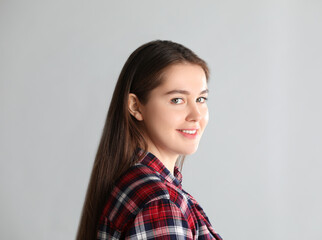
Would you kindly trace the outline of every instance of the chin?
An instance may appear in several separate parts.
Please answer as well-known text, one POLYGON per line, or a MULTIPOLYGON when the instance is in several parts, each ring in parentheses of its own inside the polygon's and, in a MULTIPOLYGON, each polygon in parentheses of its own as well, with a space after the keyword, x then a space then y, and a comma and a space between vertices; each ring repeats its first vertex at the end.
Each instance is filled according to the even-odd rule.
POLYGON ((198 148, 198 146, 192 146, 192 147, 185 149, 182 151, 181 155, 190 155, 196 152, 198 148))

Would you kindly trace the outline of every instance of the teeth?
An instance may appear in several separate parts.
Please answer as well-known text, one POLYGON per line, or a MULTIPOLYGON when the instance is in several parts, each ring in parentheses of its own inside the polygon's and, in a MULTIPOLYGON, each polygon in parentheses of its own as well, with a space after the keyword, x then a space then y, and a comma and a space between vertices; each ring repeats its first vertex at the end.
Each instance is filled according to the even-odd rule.
POLYGON ((196 132, 196 130, 180 130, 183 132, 189 134, 195 134, 196 132))

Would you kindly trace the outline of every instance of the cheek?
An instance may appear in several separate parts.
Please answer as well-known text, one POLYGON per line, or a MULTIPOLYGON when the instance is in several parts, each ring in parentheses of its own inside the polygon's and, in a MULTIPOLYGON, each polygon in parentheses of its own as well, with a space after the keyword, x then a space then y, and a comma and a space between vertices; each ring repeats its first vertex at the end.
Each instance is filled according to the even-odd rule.
POLYGON ((156 129, 153 131, 168 131, 179 128, 179 127, 183 121, 184 117, 182 111, 175 109, 163 104, 157 105, 159 104, 154 104, 147 109, 146 114, 146 123, 149 127, 151 130, 151 128, 156 129))
POLYGON ((202 122, 204 126, 205 128, 208 123, 209 119, 209 115, 208 108, 205 108, 203 111, 203 112, 202 122))
POLYGON ((182 123, 182 114, 176 109, 172 109, 168 107, 158 108, 158 114, 157 116, 159 124, 160 126, 161 124, 164 129, 166 128, 173 129, 173 128, 177 128, 180 123, 181 121, 182 123))
POLYGON ((166 118, 165 116, 164 109, 157 104, 153 103, 154 104, 150 103, 149 105, 145 107, 143 114, 143 120, 149 131, 156 132, 154 131, 162 130, 164 127, 164 122, 166 118))

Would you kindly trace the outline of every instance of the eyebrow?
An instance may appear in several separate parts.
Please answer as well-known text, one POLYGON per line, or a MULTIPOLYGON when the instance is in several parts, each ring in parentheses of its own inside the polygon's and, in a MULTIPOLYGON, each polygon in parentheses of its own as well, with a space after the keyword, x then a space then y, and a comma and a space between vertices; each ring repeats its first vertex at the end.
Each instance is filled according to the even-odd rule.
MULTIPOLYGON (((190 92, 185 90, 181 90, 175 89, 176 90, 172 90, 164 94, 166 95, 175 94, 177 93, 186 95, 190 95, 190 92)), ((209 90, 207 89, 204 90, 200 92, 200 94, 204 94, 209 92, 209 90)))

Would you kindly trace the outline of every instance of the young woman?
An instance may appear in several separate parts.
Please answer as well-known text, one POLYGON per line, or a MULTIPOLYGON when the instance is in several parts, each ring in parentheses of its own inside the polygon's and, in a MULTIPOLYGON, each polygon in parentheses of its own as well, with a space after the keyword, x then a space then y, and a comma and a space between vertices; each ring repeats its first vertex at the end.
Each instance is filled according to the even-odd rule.
POLYGON ((158 40, 144 44, 132 53, 123 67, 114 91, 104 128, 91 175, 77 236, 78 240, 101 239, 222 239, 212 227, 205 213, 195 199, 181 188, 182 177, 178 166, 182 165, 184 156, 194 153, 197 149, 202 134, 208 122, 208 110, 206 101, 208 93, 207 83, 209 75, 209 71, 206 63, 190 50, 180 44, 169 41, 158 40))

